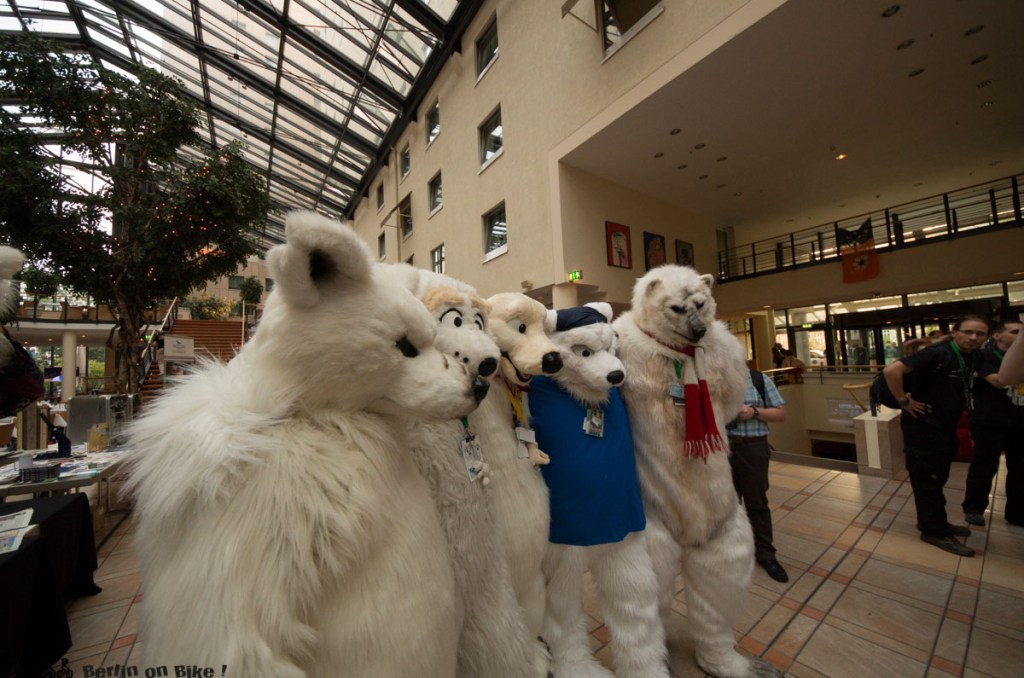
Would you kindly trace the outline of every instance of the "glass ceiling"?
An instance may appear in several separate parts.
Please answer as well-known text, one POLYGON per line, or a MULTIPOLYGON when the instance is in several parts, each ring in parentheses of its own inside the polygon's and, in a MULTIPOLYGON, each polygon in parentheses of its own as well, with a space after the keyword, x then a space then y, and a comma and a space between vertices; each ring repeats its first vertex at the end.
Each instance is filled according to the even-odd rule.
MULTIPOLYGON (((120 71, 140 63, 179 78, 205 111, 204 141, 215 148, 237 139, 246 145, 245 159, 269 174, 269 191, 275 210, 314 209, 340 218, 354 207, 392 140, 413 116, 436 66, 483 0, 61 0, 0 0, 0 31, 31 30, 84 49, 102 66, 120 71)), ((283 240, 283 214, 271 214, 263 238, 265 246, 283 240)))

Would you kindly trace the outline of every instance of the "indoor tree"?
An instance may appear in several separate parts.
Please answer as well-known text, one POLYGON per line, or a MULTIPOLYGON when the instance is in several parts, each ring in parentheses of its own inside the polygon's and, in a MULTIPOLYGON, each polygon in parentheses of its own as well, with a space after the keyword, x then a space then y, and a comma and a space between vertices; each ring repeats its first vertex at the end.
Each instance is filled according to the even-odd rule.
POLYGON ((244 161, 241 147, 230 145, 193 154, 194 160, 185 160, 181 149, 200 147, 198 108, 179 81, 140 66, 127 76, 99 66, 83 53, 70 52, 30 34, 0 36, 0 93, 7 107, 0 110, 0 230, 5 240, 59 275, 63 285, 109 305, 116 319, 109 343, 119 356, 116 378, 119 391, 136 392, 143 334, 149 313, 160 300, 185 296, 209 282, 235 271, 257 249, 254 233, 260 229, 270 206, 265 177, 244 161), (75 167, 98 176, 100 187, 87 192, 66 168, 75 167), (16 116, 10 112, 12 104, 21 107, 16 116))

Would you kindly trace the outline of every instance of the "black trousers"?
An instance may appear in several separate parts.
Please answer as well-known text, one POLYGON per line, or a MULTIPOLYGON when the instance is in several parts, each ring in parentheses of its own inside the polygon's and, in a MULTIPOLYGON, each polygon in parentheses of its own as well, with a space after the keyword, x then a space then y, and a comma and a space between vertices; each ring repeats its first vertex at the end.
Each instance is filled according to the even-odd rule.
POLYGON ((769 485, 768 475, 770 452, 766 437, 748 438, 729 436, 731 452, 730 460, 734 485, 747 513, 753 530, 755 545, 755 556, 758 561, 774 558, 776 550, 773 544, 773 535, 771 514, 768 503, 767 492, 769 485))
POLYGON ((970 427, 974 446, 974 454, 967 476, 965 498, 962 506, 965 513, 982 514, 988 506, 993 480, 998 470, 1000 456, 1004 451, 1006 455, 1007 476, 1005 485, 1006 499, 1004 514, 1007 521, 1017 525, 1024 525, 1024 428, 995 425, 975 424, 970 427))

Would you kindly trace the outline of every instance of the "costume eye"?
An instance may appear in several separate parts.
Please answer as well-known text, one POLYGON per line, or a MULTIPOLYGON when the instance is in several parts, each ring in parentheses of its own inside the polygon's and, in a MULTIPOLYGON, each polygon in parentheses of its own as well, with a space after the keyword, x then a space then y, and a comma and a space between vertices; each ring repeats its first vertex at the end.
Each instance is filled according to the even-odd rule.
POLYGON ((396 342, 396 346, 406 358, 414 358, 419 355, 419 351, 409 340, 406 336, 404 336, 396 342))
POLYGON ((475 314, 474 321, 477 326, 480 330, 484 330, 486 326, 485 320, 484 320, 483 316, 479 314, 475 314))
POLYGON ((440 319, 440 324, 443 326, 459 328, 463 323, 462 313, 457 309, 449 309, 443 313, 440 319))
POLYGON ((526 324, 520 320, 516 319, 512 319, 507 322, 508 326, 515 331, 521 334, 526 334, 526 324))
POLYGON ((683 315, 686 313, 686 309, 684 307, 676 305, 671 305, 670 309, 677 314, 683 315))
POLYGON ((589 347, 582 345, 576 345, 572 347, 573 353, 578 356, 586 358, 591 356, 593 352, 589 347))

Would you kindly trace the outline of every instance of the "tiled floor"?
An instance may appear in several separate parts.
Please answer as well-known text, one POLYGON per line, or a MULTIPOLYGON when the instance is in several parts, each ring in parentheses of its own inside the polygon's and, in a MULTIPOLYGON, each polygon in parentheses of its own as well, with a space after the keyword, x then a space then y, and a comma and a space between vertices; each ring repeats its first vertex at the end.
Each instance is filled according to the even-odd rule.
MULTIPOLYGON (((789 584, 776 583, 757 567, 746 610, 736 629, 741 650, 768 660, 796 678, 885 676, 904 677, 988 676, 1014 678, 1024 673, 1024 528, 1009 526, 1001 519, 1003 468, 996 492, 996 514, 985 528, 975 528, 966 543, 979 551, 976 558, 960 558, 919 541, 908 482, 864 477, 851 473, 772 462, 770 495, 779 558, 790 574, 789 584)), ((139 662, 138 611, 141 605, 139 564, 131 544, 132 523, 129 519, 101 548, 96 582, 105 590, 98 596, 76 600, 68 607, 74 645, 67 656, 75 675, 83 675, 83 666, 101 667, 131 666, 139 662)), ((608 629, 602 624, 599 604, 588 583, 587 608, 591 618, 592 644, 598 658, 610 667, 612 660, 608 629)), ((952 521, 958 523, 967 464, 956 463, 946 492, 952 521)), ((684 642, 672 645, 672 666, 676 677, 702 676, 684 642)), ((683 591, 678 592, 676 610, 684 624, 686 612, 683 591)))

